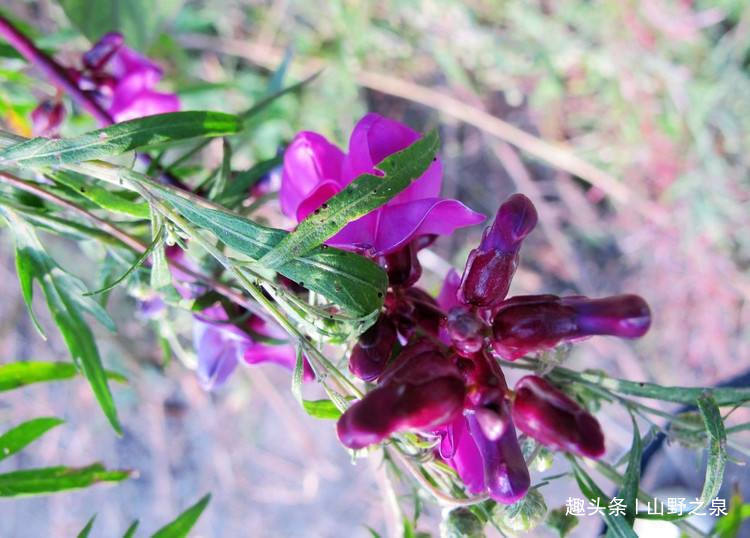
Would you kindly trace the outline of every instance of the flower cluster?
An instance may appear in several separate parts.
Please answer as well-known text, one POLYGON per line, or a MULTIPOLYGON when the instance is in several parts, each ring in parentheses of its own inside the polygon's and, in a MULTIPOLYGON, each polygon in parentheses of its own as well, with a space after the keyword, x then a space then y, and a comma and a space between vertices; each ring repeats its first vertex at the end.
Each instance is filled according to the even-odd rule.
MULTIPOLYGON (((470 493, 485 494, 502 503, 513 503, 525 495, 530 485, 529 472, 519 444, 517 429, 548 447, 598 459, 604 452, 604 437, 596 418, 541 376, 525 376, 510 391, 500 366, 503 361, 552 348, 558 344, 599 334, 632 338, 644 335, 650 324, 650 311, 641 297, 626 295, 598 299, 547 295, 506 297, 518 263, 521 244, 537 224, 537 211, 524 195, 512 195, 499 209, 492 225, 485 230, 480 245, 470 252, 462 278, 452 270, 437 300, 415 285, 422 272, 416 253, 434 240, 435 236, 479 221, 479 216, 456 201, 439 199, 440 171, 439 160, 409 188, 380 209, 348 225, 328 243, 361 252, 379 262, 388 271, 389 287, 383 312, 373 326, 362 335, 349 356, 349 371, 373 386, 342 415, 337 424, 340 441, 350 449, 363 449, 402 431, 417 431, 440 439, 434 454, 455 468, 470 493)), ((417 139, 417 134, 397 123, 370 113, 356 126, 346 155, 316 133, 301 133, 285 153, 281 196, 282 210, 300 221, 362 172, 373 172, 374 164, 417 139)))
MULTIPOLYGON (((95 100, 112 118, 116 122, 157 114, 178 111, 181 105, 176 94, 159 92, 154 89, 162 77, 162 69, 153 62, 125 45, 122 34, 112 32, 105 35, 86 52, 82 55, 80 68, 70 67, 66 69, 68 77, 85 93, 95 100)), ((38 136, 49 136, 55 133, 64 118, 64 108, 58 99, 43 101, 32 113, 33 133, 38 136)))

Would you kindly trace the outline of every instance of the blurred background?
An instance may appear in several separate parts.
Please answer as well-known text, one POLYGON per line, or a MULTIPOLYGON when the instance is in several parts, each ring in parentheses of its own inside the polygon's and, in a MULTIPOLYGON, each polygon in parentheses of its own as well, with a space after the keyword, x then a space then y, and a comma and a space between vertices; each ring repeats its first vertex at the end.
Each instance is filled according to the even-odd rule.
MULTIPOLYGON (((271 157, 300 130, 319 131, 344 147, 353 124, 368 110, 392 117, 419 129, 440 127, 445 193, 490 216, 508 195, 520 190, 539 208, 540 224, 525 245, 512 292, 605 295, 631 291, 647 298, 655 318, 650 334, 634 344, 603 338, 576 345, 569 362, 575 368, 600 368, 615 376, 670 385, 713 385, 750 370, 750 174, 750 7, 744 0, 674 0, 350 1, 256 0, 88 2, 2 1, 3 10, 28 23, 27 31, 61 61, 73 64, 95 36, 115 29, 165 69, 163 88, 179 93, 184 109, 242 111, 263 97, 277 68, 287 61, 286 85, 322 70, 302 91, 284 96, 256 118, 232 164, 239 169, 271 157)), ((203 393, 190 370, 173 359, 167 366, 148 322, 134 317, 134 301, 119 290, 109 307, 120 331, 100 336, 105 365, 128 374, 130 385, 115 391, 126 435, 115 439, 84 382, 28 388, 0 400, 0 424, 14 424, 26 417, 53 414, 68 420, 14 461, 19 466, 63 463, 74 465, 102 459, 110 466, 138 469, 136 480, 48 498, 0 501, 0 536, 71 536, 95 513, 99 514, 92 536, 117 536, 136 517, 144 530, 155 529, 210 490, 214 498, 196 527, 195 536, 370 536, 366 525, 387 536, 389 528, 378 461, 358 460, 354 467, 338 443, 331 423, 306 417, 289 393, 289 373, 270 366, 243 370, 219 393, 203 393)), ((9 237, 0 234, 0 360, 68 360, 64 346, 54 337, 43 343, 30 323, 18 291, 9 237)), ((55 90, 20 60, 0 56, 0 122, 19 132, 28 131, 30 110, 55 90)), ((701 455, 672 444, 661 452, 642 485, 651 491, 676 491, 691 499, 701 490, 701 455)), ((479 227, 441 238, 424 258, 423 286, 434 293, 449 266, 459 269, 482 233, 479 227)), ((630 421, 604 408, 600 413, 613 457, 630 447, 630 421)), ((48 246, 66 268, 85 277, 95 274, 77 246, 50 238, 48 246)), ((543 488, 552 509, 579 492, 570 481, 557 481, 543 488)), ((750 487, 746 469, 730 464, 725 498, 735 483, 750 487)), ((427 504, 419 529, 437 535, 438 512, 427 504)), ((194 162, 211 169, 221 161, 220 141, 194 162)), ((588 516, 571 536, 595 536, 600 522, 588 516)), ((94 123, 76 114, 66 129, 83 131, 94 123)), ((750 419, 737 410, 729 423, 750 419)), ((555 536, 540 528, 538 536, 555 536)))

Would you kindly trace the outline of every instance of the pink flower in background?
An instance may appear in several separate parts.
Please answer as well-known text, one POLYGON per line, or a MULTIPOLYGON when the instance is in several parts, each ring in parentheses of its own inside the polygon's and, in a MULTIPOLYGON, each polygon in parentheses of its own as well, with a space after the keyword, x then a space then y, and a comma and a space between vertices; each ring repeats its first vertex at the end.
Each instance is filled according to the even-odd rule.
MULTIPOLYGON (((213 305, 195 316, 193 327, 193 342, 198 358, 197 375, 202 386, 207 390, 215 389, 224 384, 240 362, 255 364, 269 362, 293 369, 296 362, 296 354, 293 346, 278 341, 286 339, 286 335, 281 328, 270 324, 253 314, 245 323, 248 332, 229 322, 226 313, 221 305, 213 305), (249 334, 255 334, 255 340, 249 334), (261 339, 270 343, 262 343, 261 339)), ((309 380, 315 376, 306 360, 303 378, 309 380)))
POLYGON ((44 100, 31 112, 32 130, 33 136, 39 136, 52 137, 57 136, 60 126, 65 116, 65 109, 61 101, 44 100))
POLYGON ((123 44, 123 36, 118 33, 107 33, 82 57, 84 68, 82 72, 75 71, 71 73, 82 89, 92 92, 97 101, 106 109, 116 122, 157 114, 177 111, 180 107, 179 99, 175 94, 159 92, 154 89, 162 77, 162 70, 158 65, 123 44))
MULTIPOLYGON (((386 157, 409 146, 421 136, 417 132, 396 121, 372 113, 364 116, 356 125, 351 135, 347 155, 320 135, 312 132, 300 132, 285 151, 280 197, 282 212, 299 222, 360 175, 366 173, 381 175, 374 167, 386 157)), ((444 199, 439 197, 442 180, 442 165, 439 159, 432 163, 423 175, 383 206, 348 224, 337 234, 326 242, 331 246, 366 251, 373 255, 384 255, 396 251, 418 236, 431 234, 444 235, 452 233, 455 229, 476 224, 485 219, 482 215, 471 210, 457 200, 444 199)))

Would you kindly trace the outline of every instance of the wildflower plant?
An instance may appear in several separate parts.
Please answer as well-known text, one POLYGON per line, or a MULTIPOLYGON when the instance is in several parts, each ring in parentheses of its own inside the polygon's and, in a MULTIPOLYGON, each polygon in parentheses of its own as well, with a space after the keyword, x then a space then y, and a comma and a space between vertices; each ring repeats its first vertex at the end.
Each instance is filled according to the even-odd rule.
MULTIPOLYGON (((637 501, 653 500, 638 487, 643 443, 636 418, 652 423, 664 412, 641 401, 651 399, 698 408, 699 422, 673 417, 671 423, 698 439, 709 453, 703 490, 695 493, 704 505, 719 494, 727 458, 728 433, 721 410, 748 404, 750 389, 664 386, 615 378, 602 371, 575 371, 548 359, 559 347, 594 337, 638 338, 649 330, 652 315, 645 299, 628 294, 599 298, 546 295, 507 296, 527 237, 534 232, 539 217, 532 202, 522 194, 511 195, 486 222, 483 235, 462 266, 447 273, 442 290, 436 298, 420 286, 420 251, 459 228, 480 225, 486 218, 458 201, 441 197, 442 168, 438 130, 422 134, 393 119, 367 113, 353 128, 346 152, 313 131, 298 133, 280 156, 242 171, 231 169, 231 148, 251 118, 281 94, 300 89, 303 83, 277 91, 245 113, 181 111, 178 96, 155 89, 162 72, 155 63, 128 48, 119 34, 108 34, 82 54, 80 65, 64 66, 40 50, 8 20, 0 16, 0 34, 62 91, 32 111, 35 138, 0 131, 0 213, 15 244, 18 279, 30 313, 35 280, 70 353, 72 364, 18 362, 0 366, 0 390, 83 374, 116 434, 122 432, 110 384, 124 378, 105 369, 85 314, 112 330, 116 329, 106 310, 106 294, 121 285, 139 300, 139 317, 157 319, 168 309, 186 310, 192 315, 193 369, 206 391, 222 385, 242 365, 272 362, 289 369, 291 394, 313 418, 329 419, 343 447, 355 459, 370 457, 383 462, 396 487, 402 482, 444 511, 442 531, 449 536, 480 536, 488 524, 508 533, 528 530, 545 519, 544 485, 552 480, 575 480, 585 497, 607 506, 612 485, 623 499, 624 513, 602 512, 612 536, 634 536, 637 501), (94 291, 60 267, 43 245, 37 230, 97 243, 120 272, 94 291), (583 394, 625 408, 632 418, 633 442, 627 455, 609 453, 605 433, 583 394), (221 136, 225 160, 201 185, 194 172, 163 162, 167 150, 181 162, 221 136), (75 136, 59 137, 70 101, 93 115, 104 127, 75 136), (289 229, 270 227, 250 218, 247 208, 267 204, 291 221, 289 229), (568 471, 555 477, 535 477, 529 470, 545 467, 551 453, 568 462, 568 471), (321 386, 326 399, 305 399, 312 383, 321 386), (511 386, 505 378, 512 368, 526 374, 511 386), (133 152, 141 155, 128 166, 118 156, 133 152), (611 483, 600 486, 591 470, 611 483), (268 194, 278 191, 278 205, 268 194)), ((0 496, 48 493, 128 478, 128 471, 110 471, 96 464, 81 469, 53 468, 0 474, 0 496)), ((55 418, 33 419, 0 437, 1 460, 59 424, 55 418)), ((680 515, 661 515, 691 533, 701 533, 680 515)), ((188 515, 195 521, 205 502, 188 515)))

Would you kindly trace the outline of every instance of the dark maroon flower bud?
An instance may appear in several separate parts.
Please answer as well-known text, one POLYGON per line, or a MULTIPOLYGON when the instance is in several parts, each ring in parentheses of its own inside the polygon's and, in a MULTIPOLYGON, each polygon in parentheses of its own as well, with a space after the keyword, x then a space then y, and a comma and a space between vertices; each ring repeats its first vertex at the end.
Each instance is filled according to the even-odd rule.
POLYGON ((394 432, 411 429, 420 430, 432 430, 455 419, 461 412, 466 389, 454 364, 450 360, 431 348, 429 344, 419 343, 408 347, 389 366, 378 387, 365 395, 363 399, 353 404, 340 418, 337 425, 337 432, 342 443, 349 448, 358 449, 381 441, 394 432))
POLYGON ((565 298, 549 295, 515 296, 499 306, 492 323, 493 350, 506 360, 513 360, 528 353, 551 348, 561 342, 575 340, 594 335, 612 335, 627 338, 641 337, 650 327, 650 311, 645 301, 637 295, 622 295, 599 299, 590 299, 578 296, 565 298))
POLYGON ((451 341, 453 349, 460 355, 464 357, 470 357, 482 349, 484 338, 485 325, 471 310, 465 307, 456 307, 450 310, 446 318, 444 318, 442 325, 451 341))
POLYGON ((416 240, 407 244, 399 250, 384 256, 384 263, 388 276, 389 284, 394 287, 408 287, 413 285, 420 278, 422 271, 421 266, 417 258, 418 247, 416 240))
POLYGON ((374 325, 361 335, 350 356, 349 363, 349 369, 352 374, 365 381, 372 381, 378 378, 385 369, 396 341, 397 337, 395 324, 388 317, 381 315, 374 325))
POLYGON ((124 41, 122 34, 114 32, 110 32, 101 37, 99 41, 92 46, 90 50, 85 53, 82 57, 83 65, 88 69, 94 71, 99 71, 105 66, 122 45, 124 41))
POLYGON ((56 136, 65 116, 65 109, 63 105, 60 101, 55 101, 45 100, 38 105, 31 113, 32 127, 32 134, 35 136, 42 136, 49 137, 56 136))
POLYGON ((412 317, 417 326, 429 333, 437 336, 439 331, 440 325, 445 316, 434 298, 422 289, 415 287, 411 287, 406 290, 403 295, 404 299, 410 302, 413 308, 412 317))
POLYGON ((591 458, 599 458, 605 453, 604 438, 601 428, 597 420, 577 403, 557 388, 538 376, 530 375, 519 380, 515 387, 515 397, 512 409, 513 420, 520 430, 544 445, 591 458))
POLYGON ((531 201, 522 194, 514 194, 499 207, 493 226, 485 230, 481 242, 478 248, 470 252, 458 292, 458 297, 461 302, 484 308, 494 306, 504 299, 507 294, 513 276, 518 264, 518 253, 523 239, 532 231, 537 221, 537 213, 531 201))

